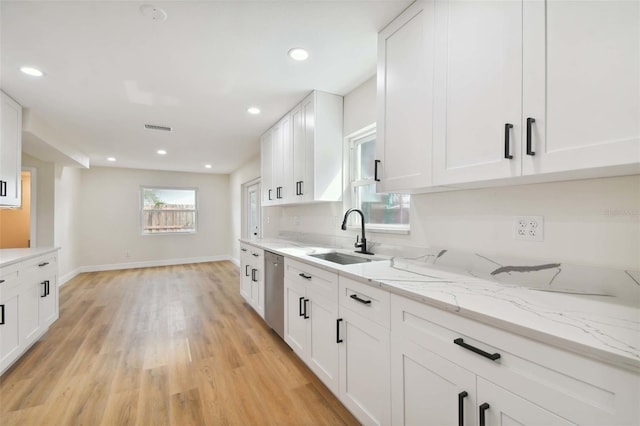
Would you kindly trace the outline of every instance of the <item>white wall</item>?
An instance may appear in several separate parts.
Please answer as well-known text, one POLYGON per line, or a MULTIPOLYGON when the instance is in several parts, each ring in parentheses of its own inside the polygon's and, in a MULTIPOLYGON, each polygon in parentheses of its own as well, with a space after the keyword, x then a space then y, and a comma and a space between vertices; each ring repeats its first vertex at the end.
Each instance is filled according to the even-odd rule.
POLYGON ((119 264, 126 266, 149 264, 176 263, 183 259, 208 260, 228 257, 231 251, 230 240, 229 175, 184 173, 144 170, 95 167, 81 171, 80 200, 78 217, 80 237, 78 262, 85 269, 107 269, 119 264), (140 235, 140 187, 145 185, 175 187, 198 187, 198 232, 194 234, 170 235, 140 235))
POLYGON ((22 167, 32 167, 36 169, 36 237, 36 243, 37 247, 52 247, 54 244, 54 224, 55 220, 54 215, 55 193, 55 164, 48 162, 44 162, 37 159, 26 154, 22 154, 22 167))
MULTIPOLYGON (((416 195, 412 196, 410 235, 370 234, 366 236, 371 241, 397 245, 446 248, 487 254, 524 257, 579 264, 620 268, 640 269, 640 176, 619 177, 561 182, 416 195), (545 237, 543 242, 520 241, 513 238, 513 219, 515 215, 544 215, 545 237)), ((324 203, 310 206, 288 206, 277 209, 265 208, 265 216, 275 217, 280 232, 297 233, 302 237, 306 234, 324 241, 347 246, 355 240, 355 233, 339 230, 344 208, 341 203, 324 203)), ((345 97, 345 135, 353 132, 375 120, 375 79, 370 79, 345 97)))
POLYGON ((61 248, 58 254, 58 269, 60 282, 63 283, 77 274, 79 266, 78 254, 80 238, 82 234, 79 225, 80 182, 81 170, 76 168, 57 166, 55 168, 55 200, 54 215, 55 219, 54 232, 54 245, 61 248))
POLYGON ((229 176, 230 194, 230 221, 231 225, 230 242, 230 255, 239 265, 239 245, 238 240, 242 235, 242 228, 243 224, 242 217, 242 185, 253 180, 260 177, 261 171, 260 156, 257 156, 236 170, 229 176))

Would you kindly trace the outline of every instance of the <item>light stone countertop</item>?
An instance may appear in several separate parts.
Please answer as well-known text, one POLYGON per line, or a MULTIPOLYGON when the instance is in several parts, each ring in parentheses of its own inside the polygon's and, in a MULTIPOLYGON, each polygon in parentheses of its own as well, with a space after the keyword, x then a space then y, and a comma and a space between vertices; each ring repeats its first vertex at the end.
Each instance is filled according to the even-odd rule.
POLYGON ((59 250, 59 247, 48 247, 46 248, 28 248, 6 249, 0 249, 0 267, 4 267, 23 261, 59 250))
POLYGON ((506 283, 473 276, 461 269, 431 265, 398 257, 372 256, 380 261, 347 265, 342 265, 309 256, 309 254, 333 251, 350 252, 345 250, 311 246, 289 241, 264 239, 260 240, 241 240, 245 243, 295 259, 389 291, 496 327, 523 336, 630 370, 640 372, 640 307, 635 300, 631 303, 618 297, 591 293, 579 294, 544 291, 538 288, 506 283))

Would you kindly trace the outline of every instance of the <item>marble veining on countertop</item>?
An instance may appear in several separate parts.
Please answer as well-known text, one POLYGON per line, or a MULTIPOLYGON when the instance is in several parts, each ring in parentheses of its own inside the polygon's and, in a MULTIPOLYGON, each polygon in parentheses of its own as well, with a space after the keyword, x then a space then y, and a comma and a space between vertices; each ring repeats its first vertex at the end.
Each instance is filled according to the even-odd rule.
POLYGON ((59 247, 48 247, 44 248, 40 247, 38 248, 27 248, 5 249, 0 249, 0 267, 4 267, 19 262, 26 260, 52 252, 59 250, 59 247))
POLYGON ((264 239, 241 241, 303 261, 409 298, 537 340, 640 372, 640 273, 636 271, 622 271, 562 264, 558 262, 535 262, 505 263, 504 259, 497 259, 477 254, 464 254, 435 250, 410 257, 374 255, 378 261, 347 265, 340 265, 309 256, 311 254, 332 251, 332 247, 318 247, 289 241, 264 239))

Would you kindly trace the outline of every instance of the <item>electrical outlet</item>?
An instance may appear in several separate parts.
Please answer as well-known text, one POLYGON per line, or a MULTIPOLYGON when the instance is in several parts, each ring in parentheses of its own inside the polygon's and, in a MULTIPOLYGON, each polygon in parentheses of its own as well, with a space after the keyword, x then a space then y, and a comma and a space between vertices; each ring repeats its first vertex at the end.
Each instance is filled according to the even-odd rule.
POLYGON ((514 220, 514 239, 533 241, 543 241, 544 237, 544 216, 517 216, 514 220))

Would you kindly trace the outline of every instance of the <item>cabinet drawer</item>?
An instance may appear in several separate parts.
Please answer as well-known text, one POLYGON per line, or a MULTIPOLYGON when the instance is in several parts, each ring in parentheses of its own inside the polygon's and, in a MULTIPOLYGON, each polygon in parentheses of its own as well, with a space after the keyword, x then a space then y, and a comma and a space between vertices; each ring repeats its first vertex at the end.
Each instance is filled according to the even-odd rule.
POLYGON ((20 272, 22 276, 27 277, 30 279, 38 279, 57 274, 57 255, 54 253, 50 253, 24 262, 20 272))
POLYGON ((305 285, 310 294, 308 295, 315 295, 323 297, 331 301, 337 301, 338 295, 338 273, 327 271, 302 262, 296 261, 289 258, 285 258, 285 280, 305 285))
POLYGON ((339 304, 357 313, 365 318, 377 323, 389 329, 390 319, 390 292, 341 276, 339 280, 339 304))
POLYGON ((396 295, 391 295, 391 331, 423 347, 497 384, 550 411, 580 424, 632 424, 640 419, 640 411, 636 402, 640 397, 640 378, 637 373, 631 372, 536 341, 427 305, 396 295), (487 353, 483 355, 453 343, 457 339, 462 339, 462 343, 487 353), (499 354, 499 359, 491 360, 486 355, 499 354))
POLYGON ((0 270, 0 292, 8 290, 20 284, 19 275, 18 265, 10 265, 1 269, 0 270))

